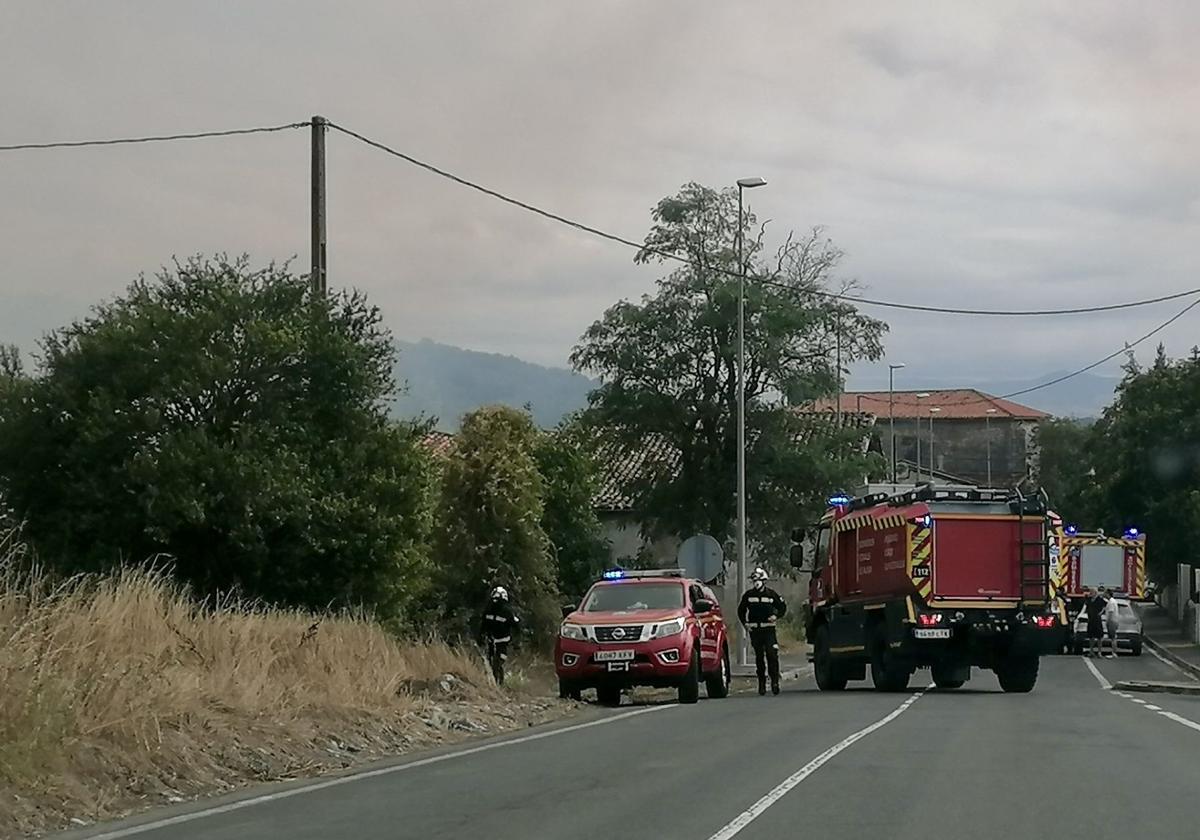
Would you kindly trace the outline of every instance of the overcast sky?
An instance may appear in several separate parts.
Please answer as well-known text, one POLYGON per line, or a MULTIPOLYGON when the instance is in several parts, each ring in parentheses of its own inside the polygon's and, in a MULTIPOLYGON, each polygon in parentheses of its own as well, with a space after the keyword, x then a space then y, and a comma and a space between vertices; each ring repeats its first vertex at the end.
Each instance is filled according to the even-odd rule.
MULTIPOLYGON (((909 302, 992 307, 1105 303, 1198 286, 1200 202, 1200 5, 1191 2, 947 3, 655 2, 270 2, 218 3, 8 0, 0 8, 0 144, 229 128, 298 121, 317 113, 494 188, 631 238, 643 238, 651 205, 690 179, 717 186, 755 174, 770 184, 752 193, 753 208, 777 233, 821 224, 848 255, 843 267, 871 296, 909 302)), ((0 339, 30 349, 37 337, 177 255, 221 251, 268 259, 308 258, 308 135, 299 130, 269 135, 117 148, 0 153, 0 339)), ((650 292, 659 269, 633 266, 629 251, 481 197, 339 135, 329 135, 329 282, 363 288, 382 307, 396 336, 437 340, 560 366, 583 329, 616 299, 650 292)), ((1178 303, 1076 319, 988 320, 889 313, 888 353, 918 376, 1025 378, 1090 362, 1170 317, 1178 303)), ((1179 355, 1199 339, 1200 308, 1162 334, 1170 352, 1179 355)), ((884 383, 876 368, 857 372, 860 385, 884 383)))

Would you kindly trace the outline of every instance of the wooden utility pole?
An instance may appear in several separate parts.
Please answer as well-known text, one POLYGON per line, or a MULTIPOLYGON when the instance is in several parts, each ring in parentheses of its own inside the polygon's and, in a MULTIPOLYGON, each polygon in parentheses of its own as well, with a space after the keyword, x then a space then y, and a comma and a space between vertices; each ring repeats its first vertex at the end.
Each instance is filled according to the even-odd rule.
POLYGON ((326 206, 326 180, 325 137, 327 129, 327 120, 321 116, 313 116, 311 128, 311 238, 312 258, 310 278, 311 288, 314 294, 325 295, 327 288, 326 206))

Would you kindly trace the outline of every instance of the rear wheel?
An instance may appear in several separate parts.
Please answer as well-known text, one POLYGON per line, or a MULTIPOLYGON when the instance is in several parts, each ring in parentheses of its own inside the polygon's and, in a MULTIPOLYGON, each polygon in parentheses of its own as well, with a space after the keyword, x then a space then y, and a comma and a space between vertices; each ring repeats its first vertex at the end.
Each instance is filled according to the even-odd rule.
POLYGON ((729 666, 728 649, 723 649, 720 658, 718 670, 706 678, 705 683, 707 696, 711 699, 718 699, 725 698, 729 692, 731 673, 729 666))
POLYGON ((931 668, 931 677, 939 689, 956 689, 961 687, 969 677, 969 666, 965 667, 942 665, 936 665, 931 668))
POLYGON ((1132 654, 1135 656, 1141 656, 1143 648, 1143 641, 1141 637, 1135 637, 1132 642, 1132 654))
POLYGON ((840 674, 831 652, 828 627, 824 625, 817 628, 814 644, 814 675, 818 688, 822 691, 843 691, 847 684, 847 678, 840 674))
POLYGON ((885 628, 881 622, 875 630, 871 661, 871 677, 876 691, 895 692, 906 690, 911 676, 911 671, 905 663, 893 654, 890 649, 885 628))
POLYGON ((995 670, 1000 686, 1005 692, 1014 693, 1029 693, 1034 687, 1037 680, 1039 668, 1039 659, 1035 656, 1009 656, 998 665, 995 670))
POLYGON ((597 698, 599 703, 604 706, 613 707, 619 706, 621 701, 621 689, 617 686, 602 686, 597 688, 597 698))
POLYGON ((693 652, 691 663, 689 668, 678 688, 678 702, 682 704, 693 704, 698 702, 699 696, 700 668, 698 644, 693 652))

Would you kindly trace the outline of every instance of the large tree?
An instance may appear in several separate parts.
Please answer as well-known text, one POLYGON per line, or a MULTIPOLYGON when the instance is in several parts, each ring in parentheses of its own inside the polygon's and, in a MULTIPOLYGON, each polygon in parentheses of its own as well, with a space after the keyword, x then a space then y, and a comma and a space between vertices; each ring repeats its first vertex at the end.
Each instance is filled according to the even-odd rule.
POLYGON ((311 607, 365 605, 388 615, 400 612, 422 578, 432 514, 428 500, 429 468, 413 427, 389 424, 383 406, 392 389, 393 349, 378 312, 358 293, 313 297, 305 279, 275 265, 253 270, 245 260, 194 259, 132 284, 126 293, 44 339, 39 371, 24 379, 9 374, 0 398, 0 493, 24 519, 43 560, 65 571, 93 571, 157 557, 203 594, 236 589, 248 596, 311 607))
MULTIPOLYGON (((735 517, 738 271, 738 202, 736 189, 718 191, 693 183, 659 202, 652 212, 652 227, 635 261, 671 266, 654 295, 617 303, 586 331, 571 358, 577 369, 600 376, 603 384, 592 393, 586 419, 602 433, 634 447, 659 440, 671 454, 671 466, 633 490, 641 499, 647 534, 706 532, 723 541, 731 534, 735 517)), ((884 323, 860 314, 849 299, 834 296, 851 288, 835 274, 843 254, 817 229, 803 236, 789 235, 775 251, 768 253, 763 228, 750 211, 742 217, 741 233, 744 238, 747 438, 747 505, 755 539, 768 544, 815 512, 827 490, 852 485, 868 471, 860 446, 861 433, 799 411, 811 400, 836 392, 839 383, 838 356, 843 367, 855 360, 880 358, 884 323)))

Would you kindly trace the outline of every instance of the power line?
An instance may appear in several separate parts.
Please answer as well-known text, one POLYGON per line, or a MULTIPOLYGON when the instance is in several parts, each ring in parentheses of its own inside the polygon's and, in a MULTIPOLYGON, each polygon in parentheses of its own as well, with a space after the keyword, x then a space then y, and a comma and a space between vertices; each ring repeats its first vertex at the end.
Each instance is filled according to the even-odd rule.
POLYGON ((8 151, 105 146, 127 145, 182 140, 212 138, 275 132, 309 126, 312 122, 307 121, 281 125, 166 135, 155 135, 110 139, 0 145, 0 151, 8 151))
MULTIPOLYGON (((654 248, 544 209, 457 175, 333 122, 329 122, 328 126, 363 143, 455 183, 542 217, 606 240, 696 268, 735 278, 739 276, 738 272, 709 266, 703 266, 684 256, 654 248)), ((1087 307, 1037 310, 988 310, 930 306, 867 298, 817 289, 804 290, 764 278, 748 275, 748 279, 764 284, 831 299, 895 309, 957 315, 1014 317, 1068 315, 1113 311, 1150 305, 1200 294, 1200 287, 1153 298, 1087 307)))

